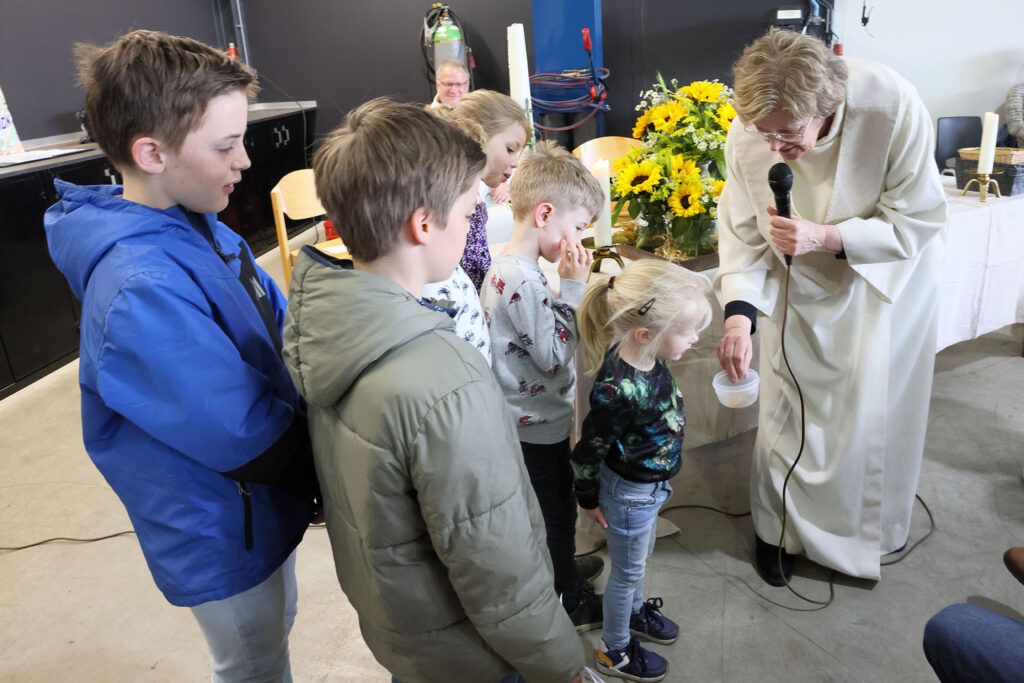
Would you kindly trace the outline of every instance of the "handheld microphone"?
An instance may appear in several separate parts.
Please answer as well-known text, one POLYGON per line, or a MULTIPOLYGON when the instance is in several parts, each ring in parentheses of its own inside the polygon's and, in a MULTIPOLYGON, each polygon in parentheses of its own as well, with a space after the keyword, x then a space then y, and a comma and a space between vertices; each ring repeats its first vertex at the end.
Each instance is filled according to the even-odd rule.
MULTIPOLYGON (((774 195, 778 215, 787 218, 791 218, 791 202, 790 193, 793 182, 792 171, 786 163, 780 162, 772 166, 768 175, 768 183, 774 195)), ((786 253, 784 256, 787 267, 792 264, 792 256, 786 253)))

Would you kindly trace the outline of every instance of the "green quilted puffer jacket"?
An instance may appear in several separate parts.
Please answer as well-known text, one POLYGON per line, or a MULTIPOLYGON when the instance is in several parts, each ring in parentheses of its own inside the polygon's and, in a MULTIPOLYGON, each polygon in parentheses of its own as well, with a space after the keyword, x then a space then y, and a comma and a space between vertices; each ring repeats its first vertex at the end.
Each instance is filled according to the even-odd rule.
POLYGON ((481 353, 452 333, 453 323, 446 315, 424 306, 395 282, 305 248, 295 263, 284 335, 284 357, 290 373, 308 404, 310 429, 336 568, 341 587, 358 613, 363 638, 378 661, 403 683, 466 681, 495 683, 514 668, 529 681, 570 681, 584 666, 583 647, 555 593, 542 516, 522 460, 516 429, 496 380, 481 353))

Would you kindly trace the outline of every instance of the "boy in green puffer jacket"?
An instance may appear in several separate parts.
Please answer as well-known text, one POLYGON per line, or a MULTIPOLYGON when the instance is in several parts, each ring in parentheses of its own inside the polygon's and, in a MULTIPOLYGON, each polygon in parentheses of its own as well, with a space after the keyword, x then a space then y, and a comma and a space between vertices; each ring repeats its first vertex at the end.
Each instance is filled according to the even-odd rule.
POLYGON ((353 258, 338 261, 306 247, 296 260, 285 328, 285 361, 309 408, 309 423, 338 579, 360 618, 361 635, 375 656, 401 683, 516 680, 517 672, 530 681, 578 681, 584 665, 583 647, 555 594, 542 517, 523 463, 515 426, 486 359, 452 331, 455 324, 440 306, 421 300, 423 284, 445 279, 461 258, 485 156, 479 145, 457 129, 416 106, 375 99, 350 113, 344 126, 330 135, 313 160, 318 194, 353 258))

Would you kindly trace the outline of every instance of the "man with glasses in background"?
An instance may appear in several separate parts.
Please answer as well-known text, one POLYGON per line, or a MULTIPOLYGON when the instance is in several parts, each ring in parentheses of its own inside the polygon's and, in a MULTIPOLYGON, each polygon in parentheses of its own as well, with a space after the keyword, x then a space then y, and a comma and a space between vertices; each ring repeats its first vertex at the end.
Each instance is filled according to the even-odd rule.
POLYGON ((464 64, 458 60, 453 58, 444 61, 438 69, 435 83, 437 91, 436 95, 430 106, 434 109, 453 108, 469 91, 470 87, 469 74, 464 64))

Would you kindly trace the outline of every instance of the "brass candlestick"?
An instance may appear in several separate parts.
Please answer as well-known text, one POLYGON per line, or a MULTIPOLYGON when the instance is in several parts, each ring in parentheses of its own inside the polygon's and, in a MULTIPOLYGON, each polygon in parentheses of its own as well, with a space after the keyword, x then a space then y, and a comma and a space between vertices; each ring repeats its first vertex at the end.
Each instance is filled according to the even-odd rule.
POLYGON ((590 268, 590 273, 600 272, 600 265, 603 260, 608 259, 614 260, 621 268, 625 267, 622 259, 613 246, 599 246, 594 249, 594 255, 592 264, 590 268))
MULTIPOLYGON (((970 188, 972 183, 978 183, 979 201, 983 203, 987 201, 987 194, 989 186, 993 185, 995 189, 995 195, 1001 198, 1001 193, 997 181, 990 178, 990 174, 986 174, 978 173, 976 177, 967 182, 962 192, 963 197, 970 188)), ((977 168, 972 171, 967 171, 973 173, 977 173, 977 168)))

